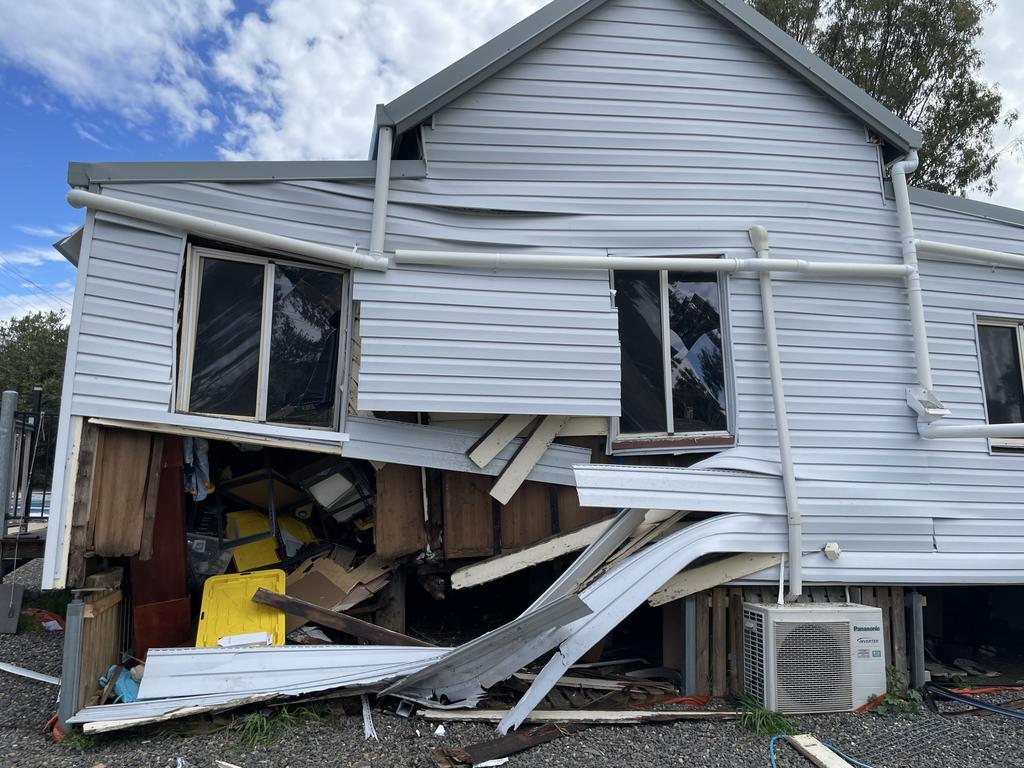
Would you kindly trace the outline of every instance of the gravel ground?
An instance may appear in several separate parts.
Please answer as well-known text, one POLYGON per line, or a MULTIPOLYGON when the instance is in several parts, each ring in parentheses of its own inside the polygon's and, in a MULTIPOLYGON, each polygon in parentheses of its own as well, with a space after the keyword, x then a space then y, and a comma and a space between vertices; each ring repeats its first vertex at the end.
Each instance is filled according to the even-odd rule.
POLYGON ((42 578, 43 561, 41 558, 32 560, 7 574, 2 581, 6 582, 17 583, 23 585, 27 589, 39 590, 42 578))
MULTIPOLYGON (((0 672, 0 768, 175 768, 177 756, 196 768, 214 768, 217 758, 246 768, 325 768, 376 768, 433 766, 429 753, 437 746, 459 746, 493 738, 492 726, 481 724, 449 723, 444 738, 432 735, 436 724, 377 712, 374 717, 381 743, 363 741, 361 717, 341 716, 296 727, 273 745, 246 751, 234 733, 223 729, 188 735, 155 728, 97 739, 70 738, 71 744, 53 745, 41 729, 55 709, 55 687, 0 672)), ((841 714, 793 717, 798 728, 877 768, 949 768, 953 766, 1024 767, 1024 722, 998 716, 886 716, 841 714)), ((683 723, 594 728, 511 757, 508 768, 663 768, 667 766, 699 766, 703 768, 743 768, 768 765, 768 739, 745 733, 732 722, 683 723)), ((0 635, 0 660, 58 676, 64 633, 26 632, 16 635, 0 635)), ((779 745, 779 768, 809 768, 810 764, 784 744, 779 745)))

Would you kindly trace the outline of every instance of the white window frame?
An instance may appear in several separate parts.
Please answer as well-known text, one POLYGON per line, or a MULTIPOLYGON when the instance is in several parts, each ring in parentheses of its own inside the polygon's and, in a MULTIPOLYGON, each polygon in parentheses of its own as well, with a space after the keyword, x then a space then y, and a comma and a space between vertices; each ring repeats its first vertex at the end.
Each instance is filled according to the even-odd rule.
MULTIPOLYGON (((671 350, 669 343, 670 327, 670 315, 668 297, 668 275, 671 270, 658 270, 661 329, 663 386, 665 394, 665 414, 666 432, 622 433, 620 429, 620 417, 611 417, 606 452, 610 455, 670 454, 692 452, 714 452, 736 446, 734 368, 731 350, 732 346, 729 325, 728 286, 729 274, 722 272, 717 273, 724 373, 723 383, 727 430, 673 432, 674 406, 672 399, 671 350)), ((610 271, 611 288, 615 293, 615 273, 610 271)))
POLYGON ((347 270, 277 256, 259 256, 189 244, 186 251, 181 333, 177 342, 179 346, 178 380, 176 384, 176 412, 212 418, 258 423, 295 429, 304 429, 337 432, 343 422, 342 397, 347 370, 345 357, 350 300, 349 295, 350 276, 347 270), (338 340, 339 347, 331 425, 326 426, 292 423, 284 421, 267 422, 267 397, 269 378, 275 271, 278 265, 342 274, 342 302, 338 340), (232 261, 264 265, 264 276, 256 402, 256 414, 252 416, 211 413, 190 409, 191 384, 202 281, 200 265, 203 257, 232 261))
MULTIPOLYGON (((984 378, 984 370, 980 337, 980 330, 982 326, 1015 328, 1018 348, 1018 359, 1022 384, 1024 388, 1024 318, 1003 316, 975 315, 975 335, 978 365, 978 370, 981 381, 982 406, 985 414, 986 423, 990 423, 988 419, 988 406, 987 395, 984 378)), ((1024 438, 989 438, 989 448, 1003 448, 1024 449, 1024 438)))

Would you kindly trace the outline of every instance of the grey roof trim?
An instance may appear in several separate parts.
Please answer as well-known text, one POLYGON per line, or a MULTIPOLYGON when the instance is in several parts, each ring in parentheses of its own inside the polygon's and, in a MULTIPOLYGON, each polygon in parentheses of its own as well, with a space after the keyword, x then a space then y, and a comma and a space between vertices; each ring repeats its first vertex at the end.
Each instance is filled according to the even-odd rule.
MULTIPOLYGON (((223 182, 279 181, 296 180, 350 181, 375 179, 376 165, 373 161, 353 160, 349 161, 240 161, 91 163, 71 162, 68 167, 68 185, 75 187, 85 187, 95 183, 218 181, 223 182)), ((392 161, 390 174, 394 178, 425 178, 426 164, 420 160, 392 161)))
MULTIPOLYGON (((909 188, 909 194, 911 202, 923 206, 937 208, 1020 227, 1024 227, 1024 211, 1017 209, 979 201, 919 188, 909 188)), ((892 197, 891 189, 887 186, 887 196, 892 197)))
MULTIPOLYGON (((555 0, 438 73, 377 110, 374 135, 379 125, 394 125, 398 134, 416 125, 482 81, 536 47, 575 21, 603 4, 606 0, 555 0)), ((876 130, 884 140, 904 152, 921 146, 922 135, 770 22, 741 0, 700 0, 708 9, 721 17, 814 86, 876 130)), ((371 153, 375 151, 374 137, 371 141, 371 153)))

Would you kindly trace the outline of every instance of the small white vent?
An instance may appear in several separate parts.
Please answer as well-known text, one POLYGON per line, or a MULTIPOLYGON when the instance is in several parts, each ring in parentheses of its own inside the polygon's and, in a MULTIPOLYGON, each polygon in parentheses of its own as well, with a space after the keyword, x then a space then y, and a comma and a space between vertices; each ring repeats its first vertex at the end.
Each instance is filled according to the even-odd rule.
POLYGON ((775 645, 777 700, 778 709, 784 712, 826 712, 852 709, 850 622, 796 622, 778 621, 775 627, 775 645))
POLYGON ((764 704, 765 659, 764 654, 764 615, 753 611, 744 610, 743 618, 744 622, 743 629, 744 655, 743 675, 745 692, 758 701, 764 704))

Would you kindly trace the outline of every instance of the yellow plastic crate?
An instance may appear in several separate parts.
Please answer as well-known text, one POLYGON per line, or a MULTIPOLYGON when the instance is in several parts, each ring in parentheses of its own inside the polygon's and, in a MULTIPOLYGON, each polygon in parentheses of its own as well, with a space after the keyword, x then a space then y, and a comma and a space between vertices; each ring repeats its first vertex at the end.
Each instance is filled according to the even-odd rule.
POLYGON ((283 570, 273 569, 246 573, 232 574, 209 577, 204 586, 196 643, 196 647, 217 647, 219 638, 255 632, 265 632, 272 636, 272 645, 285 645, 285 614, 280 610, 252 602, 252 597, 260 587, 284 595, 286 586, 286 575, 283 570))
MULTIPOLYGON (((233 560, 236 569, 240 572, 248 571, 280 562, 275 538, 269 537, 264 539, 239 546, 234 549, 233 560)), ((266 514, 253 510, 247 510, 227 513, 227 539, 238 539, 269 531, 269 519, 266 514)), ((294 518, 286 516, 278 516, 277 521, 283 534, 292 537, 306 545, 318 541, 307 524, 294 518)))

